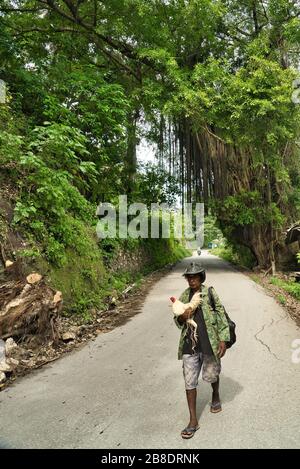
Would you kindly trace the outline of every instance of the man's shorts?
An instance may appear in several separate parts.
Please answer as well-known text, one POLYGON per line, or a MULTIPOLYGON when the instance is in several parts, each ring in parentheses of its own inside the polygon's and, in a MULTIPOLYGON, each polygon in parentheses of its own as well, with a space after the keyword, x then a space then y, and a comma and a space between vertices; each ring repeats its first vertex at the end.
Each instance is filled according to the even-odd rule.
POLYGON ((188 354, 183 354, 182 361, 183 374, 185 382, 185 386, 186 390, 190 390, 196 388, 198 384, 198 379, 202 367, 202 379, 207 382, 212 383, 216 382, 221 371, 221 362, 216 360, 215 356, 211 356, 200 353, 196 353, 192 355, 188 354))

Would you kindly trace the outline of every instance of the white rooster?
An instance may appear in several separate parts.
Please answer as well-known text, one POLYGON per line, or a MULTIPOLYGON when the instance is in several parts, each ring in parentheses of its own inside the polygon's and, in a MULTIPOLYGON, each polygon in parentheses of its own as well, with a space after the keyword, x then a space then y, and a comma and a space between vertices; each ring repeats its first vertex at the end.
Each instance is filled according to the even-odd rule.
MULTIPOLYGON (((200 292, 196 292, 192 297, 189 303, 183 303, 174 297, 169 298, 172 302, 172 307, 174 315, 177 317, 184 313, 185 309, 191 308, 192 312, 194 312, 201 302, 200 292)), ((197 325, 195 321, 191 318, 186 320, 188 327, 192 327, 192 350, 194 350, 196 344, 197 338, 197 325)))

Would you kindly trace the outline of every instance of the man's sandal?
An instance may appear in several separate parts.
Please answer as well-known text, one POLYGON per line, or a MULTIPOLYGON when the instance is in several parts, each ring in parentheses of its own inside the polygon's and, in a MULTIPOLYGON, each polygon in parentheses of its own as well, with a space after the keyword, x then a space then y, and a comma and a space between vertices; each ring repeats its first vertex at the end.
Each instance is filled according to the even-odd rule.
POLYGON ((218 413, 222 411, 222 407, 220 402, 216 402, 218 403, 211 403, 210 410, 211 413, 218 413))
POLYGON ((199 429, 199 425, 195 426, 197 427, 186 427, 183 431, 182 429, 181 435, 183 439, 188 439, 192 438, 197 430, 199 429))

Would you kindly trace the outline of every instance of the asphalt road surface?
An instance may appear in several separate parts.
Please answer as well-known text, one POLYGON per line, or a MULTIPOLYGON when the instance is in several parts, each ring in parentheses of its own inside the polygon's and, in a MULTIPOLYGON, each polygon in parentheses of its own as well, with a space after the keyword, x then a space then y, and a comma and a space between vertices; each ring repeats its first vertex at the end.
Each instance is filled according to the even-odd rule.
POLYGON ((177 358, 179 331, 173 322, 169 296, 178 296, 187 285, 181 273, 191 258, 184 260, 150 290, 141 313, 136 315, 127 323, 106 334, 101 334, 82 349, 74 352, 20 380, 0 394, 0 446, 18 448, 244 448, 300 448, 300 364, 292 361, 292 342, 300 338, 300 331, 282 308, 258 285, 226 262, 203 251, 201 261, 207 269, 206 285, 214 286, 231 317, 237 324, 237 342, 222 360, 221 391, 223 410, 220 414, 210 414, 211 386, 199 379, 197 402, 200 428, 192 439, 183 441, 179 434, 189 421, 182 372, 182 363, 177 358))

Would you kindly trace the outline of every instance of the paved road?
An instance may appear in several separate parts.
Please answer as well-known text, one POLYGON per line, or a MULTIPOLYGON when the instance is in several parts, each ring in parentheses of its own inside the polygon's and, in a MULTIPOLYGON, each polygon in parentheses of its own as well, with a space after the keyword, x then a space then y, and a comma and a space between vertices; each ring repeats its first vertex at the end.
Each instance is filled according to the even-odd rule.
POLYGON ((184 267, 191 259, 186 259, 151 289, 144 305, 143 311, 124 325, 106 334, 100 335, 81 350, 73 353, 17 382, 14 386, 0 393, 0 444, 19 448, 300 448, 300 364, 294 364, 291 359, 293 340, 300 338, 300 331, 283 310, 262 288, 224 261, 204 252, 200 259, 207 268, 207 285, 214 285, 228 311, 237 324, 238 342, 224 357, 221 386, 223 413, 213 415, 209 412, 210 386, 202 381, 199 386, 198 405, 201 427, 191 440, 181 440, 180 431, 188 422, 181 363, 177 358, 179 331, 174 325, 168 299, 172 295, 178 296, 185 287, 185 281, 181 275, 184 267))

